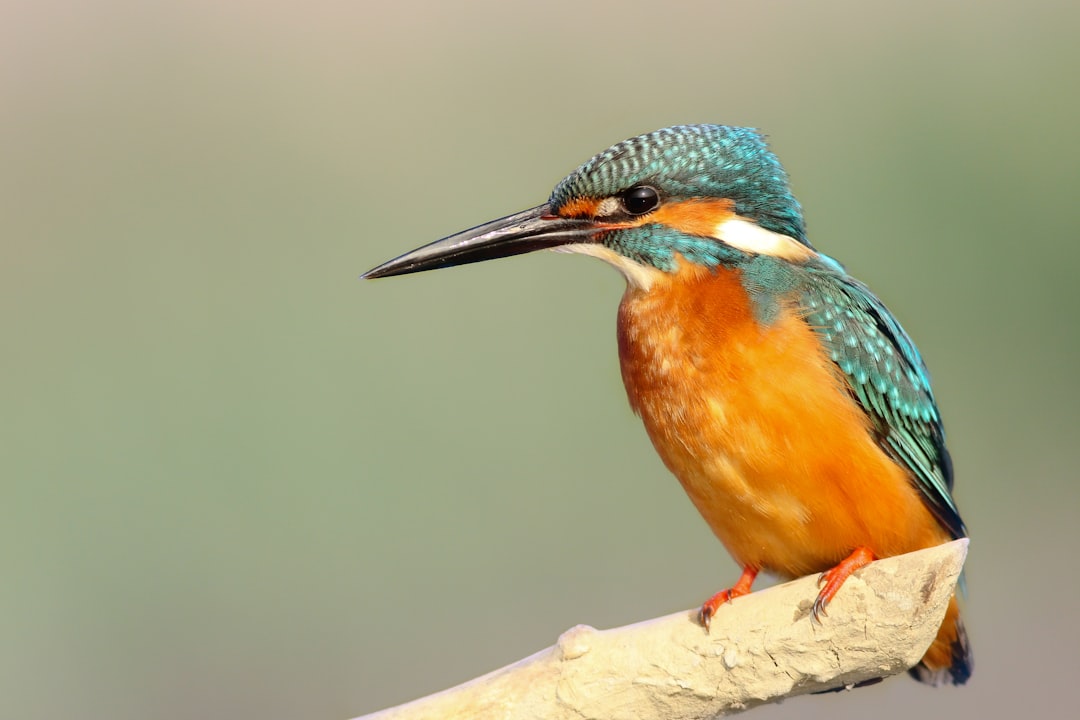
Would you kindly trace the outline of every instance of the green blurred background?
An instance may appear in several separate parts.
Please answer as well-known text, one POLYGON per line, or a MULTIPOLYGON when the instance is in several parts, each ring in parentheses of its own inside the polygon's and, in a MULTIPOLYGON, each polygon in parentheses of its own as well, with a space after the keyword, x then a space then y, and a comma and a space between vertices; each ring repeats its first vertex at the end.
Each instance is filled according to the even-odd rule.
POLYGON ((874 287, 914 334, 931 366, 958 470, 958 500, 973 534, 968 612, 977 670, 969 687, 936 691, 902 679, 848 694, 806 698, 755 711, 755 717, 1064 716, 1076 671, 1080 491, 1077 486, 1080 253, 1074 219, 1080 182, 1080 11, 1076 3, 645 3, 458 3, 10 1, 0 3, 0 568, 0 718, 346 718, 442 689, 538 650, 575 622, 610 627, 694 606, 738 573, 655 456, 621 389, 613 332, 622 279, 597 261, 548 253, 390 281, 358 283, 357 274, 411 247, 544 200, 554 183, 593 153, 628 136, 678 122, 754 125, 768 132, 807 211, 813 241, 874 287))

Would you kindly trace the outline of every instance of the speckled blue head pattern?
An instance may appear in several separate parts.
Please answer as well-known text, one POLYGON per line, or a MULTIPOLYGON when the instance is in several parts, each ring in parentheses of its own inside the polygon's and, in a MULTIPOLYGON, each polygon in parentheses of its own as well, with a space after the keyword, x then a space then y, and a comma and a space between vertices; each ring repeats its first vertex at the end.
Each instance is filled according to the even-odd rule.
POLYGON ((790 191, 787 175, 776 156, 769 150, 762 136, 755 129, 714 125, 685 125, 666 128, 625 140, 594 156, 556 186, 550 198, 551 207, 558 208, 577 198, 604 198, 638 184, 651 185, 668 197, 688 199, 697 197, 724 198, 734 201, 736 213, 755 222, 765 229, 788 236, 808 246, 801 207, 790 191))

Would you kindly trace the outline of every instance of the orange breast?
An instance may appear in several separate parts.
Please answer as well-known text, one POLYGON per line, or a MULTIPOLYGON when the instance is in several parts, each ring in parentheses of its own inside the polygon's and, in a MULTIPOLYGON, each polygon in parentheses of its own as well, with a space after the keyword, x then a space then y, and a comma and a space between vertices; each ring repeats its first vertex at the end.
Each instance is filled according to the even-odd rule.
POLYGON ((824 352, 813 331, 793 308, 785 308, 768 326, 757 322, 736 270, 711 271, 684 262, 677 273, 657 281, 647 292, 629 287, 619 310, 619 347, 622 372, 631 405, 642 418, 655 447, 718 538, 738 562, 789 577, 829 569, 857 547, 870 547, 880 558, 946 542, 950 538, 927 509, 905 472, 874 443, 866 416, 845 390, 843 377, 824 352))

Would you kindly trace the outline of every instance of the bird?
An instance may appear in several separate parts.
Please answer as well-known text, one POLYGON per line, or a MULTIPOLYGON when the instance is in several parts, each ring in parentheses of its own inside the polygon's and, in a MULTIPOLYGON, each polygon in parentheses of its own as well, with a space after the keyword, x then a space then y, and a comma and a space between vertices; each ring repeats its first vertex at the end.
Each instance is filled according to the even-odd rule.
MULTIPOLYGON (((749 593, 759 572, 790 578, 821 573, 810 622, 823 622, 830 602, 850 575, 874 560, 923 549, 969 535, 952 495, 954 471, 926 365, 911 338, 878 297, 839 263, 810 244, 801 205, 793 195, 787 173, 758 129, 701 123, 668 127, 624 140, 599 153, 558 182, 545 203, 427 244, 365 272, 364 280, 401 275, 549 249, 597 257, 620 270, 627 284, 616 315, 620 367, 630 406, 640 418, 658 454, 742 572, 735 584, 706 600, 697 616, 705 628, 723 605, 749 593)), ((972 674, 973 658, 955 590, 938 635, 910 675, 930 685, 964 684, 972 674)))

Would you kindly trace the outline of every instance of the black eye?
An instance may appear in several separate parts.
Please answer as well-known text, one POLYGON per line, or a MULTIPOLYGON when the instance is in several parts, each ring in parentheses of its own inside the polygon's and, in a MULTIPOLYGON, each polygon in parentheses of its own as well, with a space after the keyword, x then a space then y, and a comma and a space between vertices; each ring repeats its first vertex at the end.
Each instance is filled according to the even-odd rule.
POLYGON ((627 212, 632 215, 641 215, 650 212, 658 207, 660 200, 658 192, 653 187, 647 186, 636 186, 629 189, 622 194, 622 203, 627 212))

